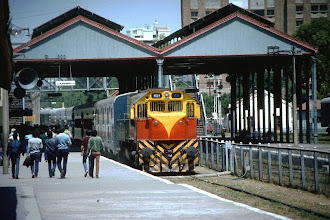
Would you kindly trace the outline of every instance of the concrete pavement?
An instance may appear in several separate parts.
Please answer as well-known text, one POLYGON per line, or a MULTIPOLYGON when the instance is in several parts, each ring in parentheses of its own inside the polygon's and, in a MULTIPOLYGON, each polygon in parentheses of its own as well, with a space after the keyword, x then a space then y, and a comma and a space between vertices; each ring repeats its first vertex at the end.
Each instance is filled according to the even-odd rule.
MULTIPOLYGON (((12 179, 10 167, 9 170, 10 174, 4 175, 1 168, 0 176, 1 208, 1 219, 89 219, 213 219, 285 219, 285 217, 277 215, 224 199, 219 197, 186 185, 178 185, 171 182, 131 168, 101 156, 100 165, 100 179, 84 177, 84 173, 80 153, 70 153, 66 178, 61 180, 58 169, 54 177, 48 177, 47 163, 43 160, 40 165, 39 178, 32 179, 30 169, 21 165, 19 179, 12 179), (12 212, 16 209, 16 213, 12 212)), ((25 157, 21 157, 21 163, 25 157)))

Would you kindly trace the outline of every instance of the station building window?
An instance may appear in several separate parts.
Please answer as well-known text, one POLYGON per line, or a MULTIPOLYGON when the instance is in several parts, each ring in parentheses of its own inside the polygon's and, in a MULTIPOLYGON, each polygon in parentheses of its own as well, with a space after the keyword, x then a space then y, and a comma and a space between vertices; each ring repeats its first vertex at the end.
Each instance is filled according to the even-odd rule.
POLYGON ((198 16, 198 11, 191 11, 191 17, 193 18, 197 18, 198 16))
POLYGON ((268 9, 267 12, 267 17, 274 17, 274 9, 268 9))
POLYGON ((303 20, 297 20, 296 23, 296 27, 298 27, 303 24, 303 20))
POLYGON ((301 6, 296 6, 296 13, 300 13, 298 14, 303 13, 303 5, 299 5, 301 6))
POLYGON ((260 16, 264 17, 265 13, 265 11, 263 10, 252 10, 252 12, 260 16))

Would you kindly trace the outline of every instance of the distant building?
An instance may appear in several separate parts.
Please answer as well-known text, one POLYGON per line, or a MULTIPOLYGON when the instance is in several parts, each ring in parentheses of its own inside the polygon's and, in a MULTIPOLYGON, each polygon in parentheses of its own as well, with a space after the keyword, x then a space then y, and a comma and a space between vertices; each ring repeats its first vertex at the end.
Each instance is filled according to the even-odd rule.
MULTIPOLYGON (((292 35, 301 24, 308 24, 312 22, 310 20, 321 17, 325 17, 330 18, 330 0, 246 0, 248 3, 248 10, 249 10, 275 23, 275 28, 291 35, 292 35)), ((196 20, 201 18, 216 10, 229 4, 229 0, 181 0, 181 11, 182 27, 188 25, 196 20)))
POLYGON ((199 85, 199 91, 205 93, 209 94, 207 95, 223 94, 229 94, 230 92, 230 82, 229 84, 226 80, 226 76, 227 78, 228 74, 222 74, 220 75, 214 76, 213 74, 212 76, 206 75, 199 75, 198 79, 199 85))
POLYGON ((183 27, 213 12, 214 11, 219 9, 229 4, 229 0, 181 0, 181 13, 182 27, 183 27))
POLYGON ((310 1, 302 0, 248 0, 248 10, 249 10, 275 23, 275 28, 284 32, 290 35, 292 35, 298 27, 302 24, 307 24, 311 23, 311 20, 317 18, 321 17, 325 17, 329 19, 329 14, 330 0, 314 0, 310 1))
POLYGON ((126 31, 126 35, 131 37, 137 40, 142 41, 148 44, 152 44, 170 35, 171 33, 171 31, 169 27, 158 27, 158 23, 156 20, 153 25, 154 26, 147 25, 146 24, 144 28, 136 28, 130 29, 126 31))

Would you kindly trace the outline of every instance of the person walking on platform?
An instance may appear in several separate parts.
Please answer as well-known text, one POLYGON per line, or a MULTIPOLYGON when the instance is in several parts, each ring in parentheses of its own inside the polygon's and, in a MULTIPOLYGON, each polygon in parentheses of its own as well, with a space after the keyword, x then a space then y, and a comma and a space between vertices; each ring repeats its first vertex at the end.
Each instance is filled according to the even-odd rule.
POLYGON ((9 156, 11 161, 12 167, 12 177, 16 179, 18 179, 19 169, 20 158, 20 154, 24 155, 24 146, 22 142, 18 140, 18 135, 16 131, 14 131, 13 134, 13 139, 9 142, 7 152, 6 152, 8 157, 9 156))
POLYGON ((32 178, 36 178, 38 177, 39 163, 41 156, 41 151, 43 148, 42 141, 39 137, 39 135, 37 131, 34 131, 32 134, 32 138, 28 140, 28 143, 27 152, 33 160, 33 162, 31 166, 32 178))
POLYGON ((82 138, 81 145, 81 154, 83 157, 83 161, 82 161, 84 168, 85 172, 84 176, 86 177, 88 173, 88 168, 86 163, 88 155, 87 151, 88 147, 88 142, 90 138, 91 134, 91 130, 87 130, 86 132, 86 136, 82 138))
POLYGON ((103 142, 101 138, 102 137, 97 136, 97 132, 96 130, 92 130, 90 139, 89 139, 88 143, 88 147, 87 151, 89 152, 90 161, 89 174, 93 179, 94 161, 96 158, 96 178, 99 178, 99 163, 101 152, 103 149, 103 142))
POLYGON ((51 177, 55 175, 56 165, 56 159, 57 147, 56 142, 54 137, 53 139, 53 135, 52 131, 48 131, 47 134, 47 140, 46 138, 44 142, 45 156, 47 153, 48 164, 49 176, 51 177))
POLYGON ((65 178, 66 173, 67 169, 67 163, 69 151, 69 148, 72 144, 70 137, 64 133, 64 129, 63 128, 59 130, 60 133, 56 136, 55 141, 56 139, 57 153, 57 162, 58 168, 61 174, 60 178, 65 178), (63 160, 63 169, 62 166, 62 158, 63 160))

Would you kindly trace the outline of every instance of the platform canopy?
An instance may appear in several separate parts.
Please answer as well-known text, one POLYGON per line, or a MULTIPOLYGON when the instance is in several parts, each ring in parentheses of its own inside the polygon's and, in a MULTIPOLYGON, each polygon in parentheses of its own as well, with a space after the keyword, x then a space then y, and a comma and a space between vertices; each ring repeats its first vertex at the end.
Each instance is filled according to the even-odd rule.
POLYGON ((117 24, 79 7, 73 9, 33 30, 32 40, 14 50, 14 60, 16 72, 25 67, 32 67, 38 72, 39 76, 46 77, 69 76, 76 77, 99 76, 119 76, 137 74, 155 75, 158 70, 156 59, 164 59, 163 66, 163 74, 172 74, 211 73, 220 74, 226 72, 238 71, 285 62, 289 59, 290 51, 293 46, 304 56, 316 55, 317 49, 275 29, 273 23, 248 11, 230 4, 181 29, 162 40, 151 46, 124 35, 119 32, 123 27, 117 24), (269 48, 277 49, 270 51, 269 48))

